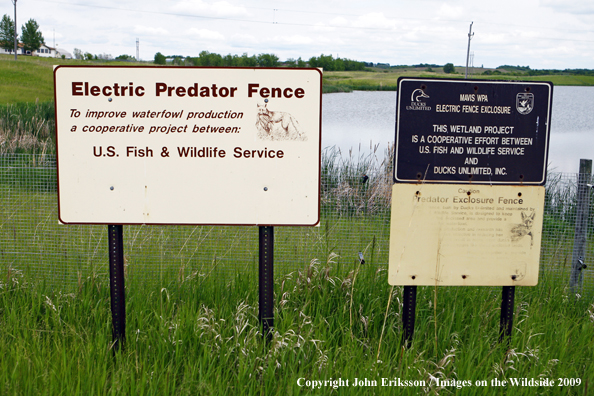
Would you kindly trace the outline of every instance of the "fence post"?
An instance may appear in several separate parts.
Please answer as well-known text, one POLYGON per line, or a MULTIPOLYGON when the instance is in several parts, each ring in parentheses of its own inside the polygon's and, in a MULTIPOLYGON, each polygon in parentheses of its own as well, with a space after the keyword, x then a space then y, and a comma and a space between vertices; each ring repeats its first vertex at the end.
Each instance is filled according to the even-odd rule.
POLYGON ((570 290, 573 295, 582 289, 583 277, 582 271, 586 268, 585 262, 585 255, 587 239, 587 231, 590 201, 590 188, 592 169, 592 160, 586 159, 580 159, 580 165, 578 179, 577 204, 576 211, 576 219, 571 271, 570 280, 570 290))

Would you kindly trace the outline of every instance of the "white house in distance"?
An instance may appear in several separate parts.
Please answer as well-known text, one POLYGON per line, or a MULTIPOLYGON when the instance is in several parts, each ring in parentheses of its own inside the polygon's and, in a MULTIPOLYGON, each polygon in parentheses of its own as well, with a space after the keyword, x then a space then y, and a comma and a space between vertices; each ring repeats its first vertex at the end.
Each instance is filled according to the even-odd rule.
MULTIPOLYGON (((23 55, 25 54, 22 43, 18 43, 17 52, 18 55, 23 55)), ((13 52, 13 48, 8 49, 2 48, 1 50, 3 54, 14 54, 13 52)))
POLYGON ((32 56, 49 57, 56 57, 56 52, 55 48, 52 48, 44 44, 42 44, 40 48, 38 50, 34 51, 33 52, 32 56))
POLYGON ((72 59, 72 54, 65 50, 58 48, 54 48, 50 47, 45 44, 43 44, 38 50, 34 51, 32 55, 35 56, 45 57, 60 58, 64 56, 65 59, 72 59))
MULTIPOLYGON (((61 58, 63 55, 65 59, 72 59, 72 54, 65 50, 58 48, 54 48, 50 47, 43 43, 40 48, 32 53, 29 51, 24 51, 22 43, 18 43, 17 55, 30 55, 44 57, 61 58)), ((2 48, 0 53, 7 54, 12 54, 14 53, 12 49, 6 49, 2 48)))

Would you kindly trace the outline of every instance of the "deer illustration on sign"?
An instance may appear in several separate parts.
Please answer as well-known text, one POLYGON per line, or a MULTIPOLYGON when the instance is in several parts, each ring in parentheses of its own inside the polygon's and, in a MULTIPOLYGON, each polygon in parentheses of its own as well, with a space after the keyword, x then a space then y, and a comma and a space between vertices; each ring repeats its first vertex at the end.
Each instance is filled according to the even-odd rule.
POLYGON ((515 226, 511 229, 511 241, 515 242, 523 238, 524 236, 529 235, 531 238, 531 245, 532 247, 534 238, 532 232, 532 227, 534 220, 535 216, 535 212, 528 216, 525 212, 521 212, 522 219, 522 223, 515 226))
POLYGON ((299 140, 303 141, 308 139, 307 138, 301 129, 296 119, 290 113, 278 111, 272 111, 267 108, 267 104, 262 105, 258 104, 257 105, 258 110, 257 115, 256 127, 258 131, 258 138, 265 140, 299 140))

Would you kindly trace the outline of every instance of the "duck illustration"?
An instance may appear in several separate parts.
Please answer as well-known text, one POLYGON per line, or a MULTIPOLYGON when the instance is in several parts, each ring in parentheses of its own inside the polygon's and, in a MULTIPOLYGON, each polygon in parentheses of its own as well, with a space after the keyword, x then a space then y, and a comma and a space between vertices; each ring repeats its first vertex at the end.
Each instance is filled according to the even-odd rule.
POLYGON ((421 89, 416 89, 412 92, 411 97, 411 101, 414 102, 420 102, 421 100, 421 98, 429 98, 429 96, 425 94, 423 90, 421 89))
POLYGON ((518 109, 520 113, 529 113, 532 109, 530 105, 530 101, 528 100, 520 100, 519 103, 518 109))

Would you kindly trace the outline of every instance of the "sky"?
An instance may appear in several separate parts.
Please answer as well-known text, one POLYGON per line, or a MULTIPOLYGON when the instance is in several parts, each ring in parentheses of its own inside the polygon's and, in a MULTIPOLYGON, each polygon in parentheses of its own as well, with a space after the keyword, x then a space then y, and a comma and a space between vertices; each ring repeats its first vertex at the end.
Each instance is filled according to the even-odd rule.
MULTIPOLYGON (((75 48, 94 54, 125 55, 136 56, 136 40, 139 40, 140 60, 152 60, 158 51, 166 55, 197 56, 203 50, 224 55, 273 53, 283 60, 326 55, 354 60, 395 65, 428 64, 465 66, 470 25, 473 33, 470 45, 471 65, 494 68, 501 65, 529 66, 534 69, 594 68, 594 0, 500 0, 496 1, 458 0, 443 1, 427 0, 274 0, 116 0, 17 0, 17 24, 19 28, 29 19, 36 20, 49 47, 55 45, 72 53, 75 48)), ((12 1, 3 0, 0 13, 15 17, 12 1)))

